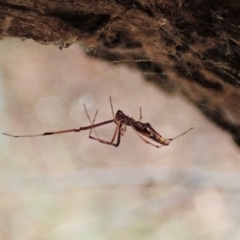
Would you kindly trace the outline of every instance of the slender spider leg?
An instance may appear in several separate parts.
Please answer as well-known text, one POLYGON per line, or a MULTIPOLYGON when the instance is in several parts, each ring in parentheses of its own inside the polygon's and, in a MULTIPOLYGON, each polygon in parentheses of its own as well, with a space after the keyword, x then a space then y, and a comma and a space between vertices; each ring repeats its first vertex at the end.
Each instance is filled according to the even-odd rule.
POLYGON ((140 106, 139 110, 140 108, 140 114, 139 123, 141 121, 142 117, 142 111, 140 106))
MULTIPOLYGON (((96 111, 93 122, 91 120, 87 110, 85 104, 83 104, 85 111, 86 114, 89 121, 91 125, 92 126, 93 126, 97 115, 98 111, 99 110, 96 111)), ((90 131, 90 136, 92 131, 93 130, 95 134, 99 139, 99 137, 97 133, 97 132, 94 127, 92 127, 90 131)))
MULTIPOLYGON (((119 122, 118 121, 117 127, 119 128, 115 128, 119 130, 118 131, 117 142, 114 144, 113 144, 108 143, 111 145, 115 145, 113 146, 118 147, 120 143, 121 139, 121 133, 120 128, 121 130, 121 124, 123 123, 119 122)), ((115 137, 114 135, 112 141, 114 141, 115 137)), ((105 142, 105 144, 109 144, 107 143, 105 142)))
POLYGON ((81 127, 77 129, 71 129, 59 131, 51 132, 46 132, 41 134, 27 135, 13 135, 5 133, 1 133, 4 135, 17 138, 20 137, 36 137, 52 135, 59 134, 67 133, 72 132, 79 132, 83 130, 86 130, 98 127, 104 125, 114 122, 116 121, 114 119, 110 119, 112 120, 109 120, 99 123, 92 125, 93 124, 89 125, 91 126, 81 127))
POLYGON ((171 141, 175 140, 180 137, 184 135, 193 129, 193 127, 184 132, 179 135, 175 136, 177 137, 167 139, 165 139, 171 141))
POLYGON ((156 145, 146 140, 134 127, 132 123, 131 122, 131 126, 134 131, 144 142, 153 146, 157 148, 163 147, 165 145, 156 145))
MULTIPOLYGON (((93 129, 94 132, 94 130, 92 127, 89 134, 89 138, 94 140, 98 140, 100 142, 105 144, 114 145, 116 147, 120 144, 120 140, 121 130, 120 132, 121 126, 120 122, 119 120, 115 129, 113 137, 112 137, 111 141, 107 141, 99 138, 99 137, 96 133, 95 131, 95 133, 97 137, 97 138, 92 136, 91 134, 93 129), (116 137, 116 136, 118 132, 117 143, 113 143, 116 137)), ((89 120, 89 121, 92 125, 93 127, 94 125, 94 123, 96 118, 97 112, 96 112, 93 122, 92 122, 90 117, 88 113, 85 105, 84 104, 85 111, 89 120)), ((111 97, 110 100, 111 102, 111 97)), ((126 127, 125 128, 126 130, 126 127)))
MULTIPOLYGON (((92 125, 93 126, 96 119, 96 116, 98 111, 97 111, 93 120, 93 122, 91 122, 91 120, 88 114, 86 107, 84 105, 85 109, 85 110, 87 114, 89 120, 92 125)), ((92 130, 93 130, 99 140, 99 137, 97 133, 94 128, 91 128, 90 132, 89 133, 89 138, 91 136, 92 130)))
POLYGON ((97 140, 102 143, 105 144, 112 145, 116 147, 118 147, 120 143, 121 134, 120 127, 121 129, 121 124, 122 124, 120 121, 118 122, 116 127, 112 138, 111 141, 107 141, 102 139, 93 137, 94 136, 89 135, 89 139, 90 138, 94 140, 97 140), (113 143, 116 137, 117 134, 117 142, 115 143, 113 143))
POLYGON ((111 96, 108 98, 110 98, 110 102, 112 113, 114 119, 115 117, 115 116, 112 103, 111 96))

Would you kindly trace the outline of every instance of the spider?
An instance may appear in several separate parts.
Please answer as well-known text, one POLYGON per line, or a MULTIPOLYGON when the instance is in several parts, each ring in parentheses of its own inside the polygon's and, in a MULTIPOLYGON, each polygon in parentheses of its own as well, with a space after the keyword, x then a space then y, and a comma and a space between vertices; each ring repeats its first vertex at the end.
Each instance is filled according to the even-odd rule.
POLYGON ((134 120, 133 118, 126 115, 119 109, 114 116, 114 112, 111 97, 110 98, 110 103, 113 116, 113 119, 105 121, 95 124, 96 117, 99 110, 96 111, 93 122, 90 118, 84 103, 84 107, 85 111, 91 125, 83 127, 76 129, 72 129, 50 132, 46 132, 41 134, 27 135, 14 135, 3 133, 4 135, 17 138, 18 137, 34 137, 51 135, 58 134, 73 132, 79 132, 83 130, 90 130, 89 137, 94 140, 98 140, 99 142, 117 147, 119 146, 121 140, 121 136, 123 136, 126 131, 127 126, 131 127, 136 134, 146 143, 151 145, 157 148, 164 146, 168 146, 172 141, 184 135, 194 128, 191 128, 177 136, 173 138, 169 138, 167 139, 163 137, 156 131, 152 127, 149 123, 141 123, 142 116, 142 112, 140 107, 140 117, 138 121, 134 120), (112 139, 110 141, 104 140, 98 137, 93 137, 91 134, 94 129, 101 126, 108 124, 113 122, 117 125, 116 126, 112 139), (152 143, 146 139, 149 139, 161 145, 159 145, 152 143))

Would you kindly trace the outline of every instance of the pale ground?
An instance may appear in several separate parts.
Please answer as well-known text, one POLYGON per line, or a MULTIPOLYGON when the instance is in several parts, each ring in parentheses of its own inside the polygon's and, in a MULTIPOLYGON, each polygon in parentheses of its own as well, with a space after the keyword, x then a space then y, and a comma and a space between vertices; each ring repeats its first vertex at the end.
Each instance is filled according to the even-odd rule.
MULTIPOLYGON (((145 144, 129 127, 118 148, 102 144, 88 138, 89 131, 36 138, 11 138, 1 135, 0 140, 0 239, 28 240, 33 239, 85 239, 162 239, 166 240, 179 239, 240 239, 239 222, 240 217, 239 202, 240 176, 239 151, 228 134, 207 121, 194 107, 179 96, 168 96, 153 85, 146 83, 138 71, 88 58, 84 54, 83 50, 78 44, 62 51, 53 46, 43 46, 31 41, 22 41, 14 39, 8 39, 0 41, 0 61, 1 99, 0 103, 1 117, 1 131, 14 134, 34 134, 49 131, 55 131, 89 125, 82 104, 85 103, 91 117, 99 110, 96 122, 112 119, 109 96, 112 96, 114 111, 120 109, 126 114, 138 120, 140 105, 143 112, 143 122, 148 122, 165 137, 173 137, 190 128, 195 129, 168 146, 158 149, 145 144)), ((115 125, 111 124, 96 130, 102 139, 111 139, 115 125)))

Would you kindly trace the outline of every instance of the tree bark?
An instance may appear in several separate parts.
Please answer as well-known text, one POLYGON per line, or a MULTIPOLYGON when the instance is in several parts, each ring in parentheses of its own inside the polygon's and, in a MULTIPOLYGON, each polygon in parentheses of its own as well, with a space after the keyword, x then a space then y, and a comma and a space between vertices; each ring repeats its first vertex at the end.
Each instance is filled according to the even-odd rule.
POLYGON ((89 0, 54 0, 50 1, 44 0, 0 0, 0 38, 11 36, 23 39, 30 38, 42 44, 48 44, 52 43, 61 48, 67 47, 76 42, 81 41, 85 46, 89 55, 109 61, 116 64, 125 64, 140 69, 147 80, 171 94, 176 93, 181 93, 217 125, 231 133, 236 143, 240 146, 240 109, 239 105, 240 97, 240 72, 239 68, 240 58, 240 2, 233 0, 226 1, 214 0, 180 0, 176 1, 168 0, 101 0, 97 1, 89 0))

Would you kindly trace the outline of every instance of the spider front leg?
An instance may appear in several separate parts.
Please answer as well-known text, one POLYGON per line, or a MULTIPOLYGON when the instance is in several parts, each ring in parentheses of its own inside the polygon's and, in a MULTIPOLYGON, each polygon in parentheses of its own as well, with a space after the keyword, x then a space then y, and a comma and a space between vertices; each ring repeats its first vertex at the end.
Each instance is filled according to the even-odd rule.
POLYGON ((92 122, 85 106, 84 104, 84 106, 85 110, 90 123, 91 123, 92 127, 89 134, 89 138, 94 140, 98 140, 100 142, 104 144, 112 145, 116 147, 120 144, 121 130, 120 132, 121 126, 122 125, 120 121, 117 122, 117 126, 116 127, 111 141, 107 141, 100 138, 98 136, 96 132, 97 131, 94 131, 94 128, 93 126, 96 119, 97 113, 96 111, 95 116, 93 122, 92 122), (92 131, 92 129, 95 133, 97 137, 94 137, 91 135, 92 131), (114 141, 116 137, 117 135, 117 141, 115 144, 114 141))

